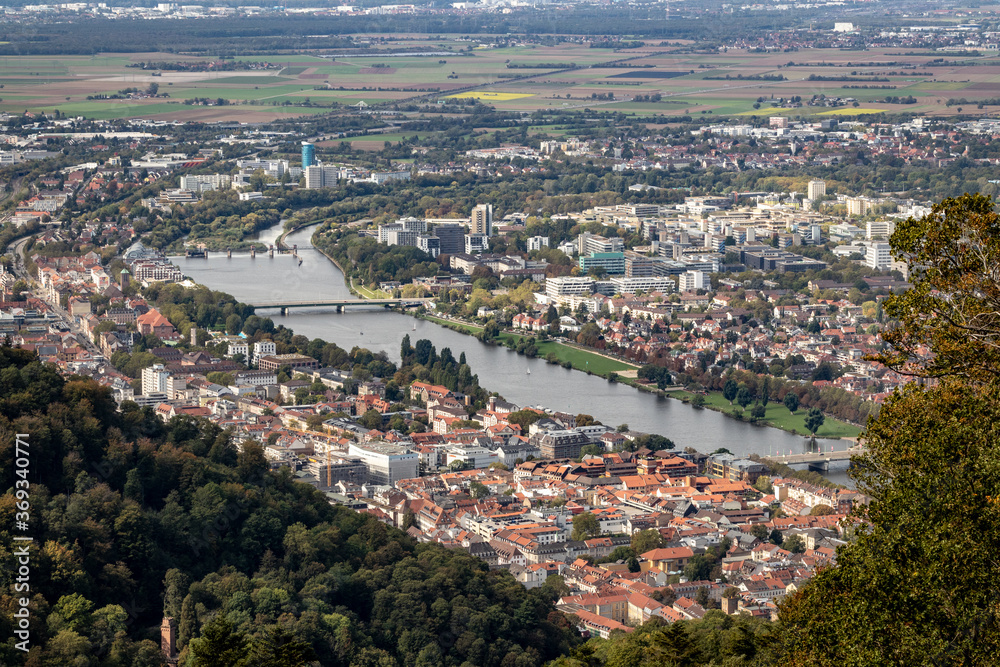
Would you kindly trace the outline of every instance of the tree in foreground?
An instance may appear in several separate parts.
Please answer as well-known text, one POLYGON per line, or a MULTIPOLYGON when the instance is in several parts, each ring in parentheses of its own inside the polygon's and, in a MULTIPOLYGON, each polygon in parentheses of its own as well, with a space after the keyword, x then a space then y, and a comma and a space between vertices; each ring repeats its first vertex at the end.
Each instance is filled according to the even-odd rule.
POLYGON ((891 348, 878 357, 887 365, 912 375, 938 379, 932 388, 910 384, 887 401, 865 432, 867 452, 854 460, 857 490, 870 497, 870 504, 857 510, 856 540, 838 551, 837 565, 820 571, 813 580, 781 605, 779 621, 767 643, 769 664, 820 665, 994 665, 1000 652, 1000 600, 995 581, 1000 568, 1000 420, 1000 236, 1000 220, 987 197, 968 195, 940 203, 927 218, 903 222, 892 237, 893 251, 917 268, 912 291, 887 299, 885 311, 899 323, 884 335, 891 348))
POLYGON ((233 624, 227 619, 225 615, 220 613, 203 627, 200 637, 191 641, 190 646, 191 663, 196 667, 232 667, 246 664, 248 646, 246 638, 234 629, 233 624))

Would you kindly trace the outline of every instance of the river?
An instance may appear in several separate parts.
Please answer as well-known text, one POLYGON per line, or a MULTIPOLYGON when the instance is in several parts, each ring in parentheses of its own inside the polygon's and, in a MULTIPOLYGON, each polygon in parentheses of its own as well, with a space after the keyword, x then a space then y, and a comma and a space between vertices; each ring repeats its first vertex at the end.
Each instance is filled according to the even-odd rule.
MULTIPOLYGON (((574 414, 587 413, 609 425, 627 424, 634 430, 661 434, 673 440, 679 448, 690 446, 707 453, 723 447, 740 456, 806 452, 806 439, 777 429, 743 423, 712 410, 695 408, 676 400, 663 398, 545 362, 541 359, 529 359, 503 347, 483 344, 474 338, 428 322, 378 307, 356 306, 337 313, 331 308, 293 310, 283 317, 277 310, 263 310, 259 312, 305 336, 321 338, 349 350, 355 346, 386 352, 393 361, 398 362, 401 339, 408 333, 413 342, 422 338, 431 340, 439 351, 447 346, 457 358, 462 351, 485 389, 499 392, 505 399, 522 406, 541 406, 574 414)), ((252 260, 248 254, 211 253, 208 259, 179 257, 171 258, 192 280, 247 302, 328 298, 353 299, 338 268, 310 244, 313 227, 288 234, 286 245, 298 244, 301 263, 292 256, 259 254, 252 260)), ((282 231, 279 224, 260 233, 260 242, 271 245, 282 231)), ((827 476, 836 483, 849 484, 845 468, 831 470, 827 476)), ((844 441, 820 440, 822 448, 844 449, 844 441)))

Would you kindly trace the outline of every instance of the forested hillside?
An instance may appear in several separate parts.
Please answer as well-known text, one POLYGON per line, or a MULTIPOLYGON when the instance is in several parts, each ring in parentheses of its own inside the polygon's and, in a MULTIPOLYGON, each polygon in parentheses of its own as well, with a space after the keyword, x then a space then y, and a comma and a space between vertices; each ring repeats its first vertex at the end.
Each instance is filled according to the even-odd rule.
MULTIPOLYGON (((15 650, 10 612, 0 616, 0 664, 160 666, 159 625, 164 613, 177 619, 183 659, 238 648, 256 665, 295 665, 316 658, 324 665, 537 665, 571 650, 575 640, 565 617, 555 612, 546 588, 528 592, 507 573, 495 572, 463 552, 420 544, 366 515, 330 506, 313 487, 293 482, 290 474, 269 473, 260 446, 248 445, 238 454, 227 433, 206 421, 177 418, 164 426, 149 409, 127 408, 119 414, 109 392, 88 379, 63 378, 26 351, 0 347, 0 456, 6 493, 0 499, 0 561, 12 563, 14 433, 29 433, 31 466, 32 601, 31 650, 27 655, 15 650)), ((13 567, 0 567, 0 608, 14 610, 13 567)), ((240 664, 230 660, 187 664, 240 664)))

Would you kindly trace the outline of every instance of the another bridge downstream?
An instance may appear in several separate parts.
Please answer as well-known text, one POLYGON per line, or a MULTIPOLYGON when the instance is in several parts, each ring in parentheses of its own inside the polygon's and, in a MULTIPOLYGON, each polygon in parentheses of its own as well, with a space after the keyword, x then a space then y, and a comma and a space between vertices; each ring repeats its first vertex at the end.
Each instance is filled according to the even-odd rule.
POLYGON ((765 457, 769 460, 788 465, 805 464, 811 469, 821 471, 827 470, 830 463, 837 462, 850 461, 853 456, 864 454, 866 450, 863 445, 856 445, 843 450, 835 450, 824 451, 820 450, 800 454, 772 455, 765 457))
POLYGON ((381 306, 388 308, 399 306, 406 308, 424 305, 432 300, 425 298, 394 298, 392 299, 329 299, 274 301, 259 301, 247 303, 257 309, 267 309, 274 308, 279 309, 282 315, 286 315, 291 308, 307 308, 330 307, 334 308, 336 312, 340 313, 348 306, 381 306))

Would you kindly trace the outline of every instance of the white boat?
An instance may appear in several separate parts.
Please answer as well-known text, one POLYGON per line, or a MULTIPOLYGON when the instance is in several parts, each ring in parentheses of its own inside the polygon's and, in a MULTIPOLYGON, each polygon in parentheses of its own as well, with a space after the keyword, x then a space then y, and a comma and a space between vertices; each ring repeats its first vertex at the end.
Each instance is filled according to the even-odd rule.
POLYGON ((529 375, 530 375, 530 368, 526 369, 526 374, 529 375))

